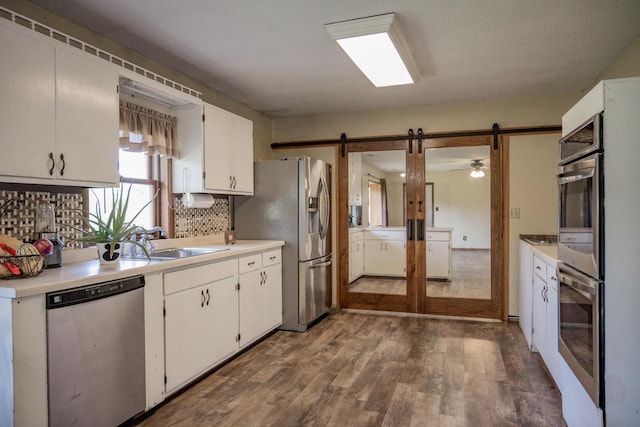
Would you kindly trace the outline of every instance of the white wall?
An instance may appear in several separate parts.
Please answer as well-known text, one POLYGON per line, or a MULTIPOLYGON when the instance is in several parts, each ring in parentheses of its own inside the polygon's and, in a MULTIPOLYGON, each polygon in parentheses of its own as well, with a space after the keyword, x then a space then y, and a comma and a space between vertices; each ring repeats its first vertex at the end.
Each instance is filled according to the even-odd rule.
POLYGON ((388 221, 388 226, 405 226, 403 215, 404 213, 404 209, 403 195, 404 191, 403 184, 405 183, 405 179, 401 177, 399 172, 394 173, 386 173, 387 197, 388 221))
POLYGON ((469 170, 458 170, 456 171, 427 171, 426 181, 434 183, 434 213, 434 227, 452 227, 452 248, 491 249, 491 210, 490 173, 487 169, 485 177, 477 179, 470 177, 469 170), (467 236, 467 241, 463 240, 463 236, 467 236))

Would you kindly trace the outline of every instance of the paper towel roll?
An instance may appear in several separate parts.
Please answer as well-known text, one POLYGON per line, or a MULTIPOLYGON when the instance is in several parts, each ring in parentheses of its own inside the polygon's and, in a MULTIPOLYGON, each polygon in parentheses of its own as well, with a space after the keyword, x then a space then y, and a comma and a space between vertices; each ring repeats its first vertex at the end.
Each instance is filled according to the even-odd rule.
POLYGON ((199 194, 192 193, 188 193, 191 197, 183 197, 183 203, 185 207, 190 208, 209 208, 213 206, 214 202, 214 197, 210 194, 205 194, 197 193, 199 194))

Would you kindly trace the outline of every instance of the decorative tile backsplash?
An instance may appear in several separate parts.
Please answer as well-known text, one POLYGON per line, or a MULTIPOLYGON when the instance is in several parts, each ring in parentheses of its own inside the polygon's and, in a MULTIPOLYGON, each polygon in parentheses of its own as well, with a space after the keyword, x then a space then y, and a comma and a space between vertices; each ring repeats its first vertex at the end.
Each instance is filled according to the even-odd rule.
POLYGON ((36 191, 28 191, 6 190, 0 189, 0 206, 13 199, 8 210, 0 218, 0 234, 8 234, 24 241, 32 239, 36 224, 36 218, 38 207, 41 203, 53 203, 55 208, 55 218, 60 236, 65 243, 65 249, 82 247, 81 243, 71 242, 72 238, 79 237, 79 233, 69 226, 82 227, 81 221, 74 218, 73 210, 83 209, 83 196, 80 189, 75 193, 36 191))
MULTIPOLYGON (((0 187, 0 206, 13 198, 10 209, 0 217, 0 234, 9 234, 24 241, 31 239, 36 227, 36 218, 38 207, 41 203, 53 203, 55 208, 56 221, 61 239, 65 242, 65 249, 81 248, 83 244, 72 241, 73 238, 79 237, 79 233, 70 226, 82 227, 82 222, 74 217, 73 211, 83 209, 83 196, 82 189, 78 188, 76 192, 68 192, 40 191, 40 186, 38 191, 18 190, 0 187)), ((230 219, 229 200, 225 197, 215 199, 214 205, 210 208, 186 208, 181 204, 181 195, 174 195, 175 230, 174 237, 178 238, 203 236, 222 233, 230 227, 230 219)))
POLYGON ((230 223, 230 219, 229 198, 215 198, 212 208, 185 208, 181 201, 181 195, 174 195, 173 199, 175 222, 175 238, 192 237, 219 234, 229 229, 230 223))

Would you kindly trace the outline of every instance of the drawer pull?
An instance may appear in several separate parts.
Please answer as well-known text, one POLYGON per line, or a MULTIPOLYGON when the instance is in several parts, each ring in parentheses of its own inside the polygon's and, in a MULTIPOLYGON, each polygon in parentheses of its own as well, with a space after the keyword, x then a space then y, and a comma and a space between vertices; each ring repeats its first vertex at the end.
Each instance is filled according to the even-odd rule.
POLYGON ((271 256, 269 259, 272 261, 276 259, 278 257, 274 256, 271 256))
POLYGON ((554 276, 553 276, 549 279, 556 281, 557 281, 557 278, 554 276))
POLYGON ((541 267, 540 266, 536 266, 537 271, 538 270, 541 270, 541 267))
POLYGON ((246 264, 249 266, 253 266, 255 263, 255 261, 253 261, 246 264))

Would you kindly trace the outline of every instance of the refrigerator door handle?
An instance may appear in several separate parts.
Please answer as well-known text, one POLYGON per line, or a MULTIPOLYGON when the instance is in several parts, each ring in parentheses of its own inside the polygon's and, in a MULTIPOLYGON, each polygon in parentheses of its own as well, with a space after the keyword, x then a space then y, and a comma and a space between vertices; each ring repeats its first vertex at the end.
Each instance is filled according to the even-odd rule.
POLYGON ((328 226, 330 218, 330 203, 328 187, 324 175, 320 177, 321 188, 324 198, 324 216, 321 220, 320 226, 321 228, 320 232, 320 236, 323 240, 326 239, 328 231, 328 226))
POLYGON ((309 269, 311 269, 325 267, 332 265, 332 260, 329 260, 329 261, 318 264, 316 264, 309 266, 309 269))

